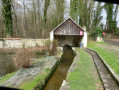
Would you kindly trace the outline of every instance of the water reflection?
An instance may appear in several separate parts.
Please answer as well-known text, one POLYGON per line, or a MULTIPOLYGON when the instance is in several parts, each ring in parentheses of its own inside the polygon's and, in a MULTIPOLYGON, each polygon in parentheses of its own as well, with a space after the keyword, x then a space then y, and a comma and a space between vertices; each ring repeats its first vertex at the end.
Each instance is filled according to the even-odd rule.
POLYGON ((75 56, 75 55, 72 49, 69 45, 65 45, 63 48, 63 53, 62 57, 61 62, 56 70, 53 74, 52 76, 47 83, 44 89, 45 90, 59 90, 59 89, 61 86, 64 79, 65 81, 69 68, 71 65, 75 56))

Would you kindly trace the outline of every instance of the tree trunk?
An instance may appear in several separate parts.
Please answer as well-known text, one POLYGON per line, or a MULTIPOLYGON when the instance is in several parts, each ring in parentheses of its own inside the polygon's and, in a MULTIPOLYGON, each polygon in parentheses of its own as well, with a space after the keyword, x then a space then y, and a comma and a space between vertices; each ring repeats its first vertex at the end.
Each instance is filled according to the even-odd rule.
POLYGON ((114 17, 114 21, 116 21, 118 12, 119 5, 116 5, 116 7, 114 17))

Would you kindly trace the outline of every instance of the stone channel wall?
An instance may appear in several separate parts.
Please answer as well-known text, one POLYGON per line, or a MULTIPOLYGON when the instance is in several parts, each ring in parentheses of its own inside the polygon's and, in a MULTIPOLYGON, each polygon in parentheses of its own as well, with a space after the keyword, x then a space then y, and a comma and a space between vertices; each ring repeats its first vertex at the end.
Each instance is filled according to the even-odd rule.
POLYGON ((22 89, 24 90, 25 89, 24 86, 27 85, 28 89, 26 90, 42 90, 44 86, 50 77, 57 67, 60 62, 62 53, 59 53, 55 56, 46 56, 46 57, 42 59, 37 61, 37 63, 33 65, 34 66, 26 69, 21 69, 17 71, 16 72, 14 75, 7 80, 3 82, 0 86, 11 87, 22 89), (40 75, 38 76, 42 78, 39 78, 38 82, 36 86, 29 86, 32 85, 28 83, 31 82, 37 82, 35 81, 36 79, 37 78, 33 78, 37 76, 40 75), (25 81, 29 81, 30 82, 28 82, 25 81), (23 82, 27 82, 26 83, 25 83, 23 82))
MULTIPOLYGON (((64 80, 59 90, 69 90, 70 88, 71 87, 67 84, 69 83, 68 78, 71 72, 73 72, 75 69, 80 56, 78 52, 75 53, 78 55, 75 56, 73 62, 68 71, 66 78, 66 80, 64 80)), ((75 50, 75 48, 72 49, 75 50)))
MULTIPOLYGON (((115 82, 116 82, 118 86, 119 88, 119 77, 112 69, 107 63, 104 58, 101 57, 96 51, 89 48, 88 49, 96 53, 99 57, 102 62, 111 75, 115 82)), ((103 83, 104 85, 104 82, 103 83)), ((106 87, 105 86, 105 88, 106 88, 106 87)))
POLYGON ((50 39, 22 39, 19 38, 15 39, 1 39, 0 42, 0 48, 18 48, 27 47, 25 48, 30 47, 43 46, 45 45, 45 41, 46 42, 50 39))

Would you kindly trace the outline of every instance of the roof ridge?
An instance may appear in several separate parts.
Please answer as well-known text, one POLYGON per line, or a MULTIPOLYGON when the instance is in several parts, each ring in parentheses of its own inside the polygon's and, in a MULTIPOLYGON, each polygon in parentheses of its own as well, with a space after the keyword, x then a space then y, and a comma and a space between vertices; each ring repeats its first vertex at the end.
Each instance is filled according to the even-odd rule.
POLYGON ((68 18, 61 23, 50 32, 54 31, 63 24, 69 19, 75 24, 81 29, 81 30, 86 31, 80 26, 69 16, 68 18))

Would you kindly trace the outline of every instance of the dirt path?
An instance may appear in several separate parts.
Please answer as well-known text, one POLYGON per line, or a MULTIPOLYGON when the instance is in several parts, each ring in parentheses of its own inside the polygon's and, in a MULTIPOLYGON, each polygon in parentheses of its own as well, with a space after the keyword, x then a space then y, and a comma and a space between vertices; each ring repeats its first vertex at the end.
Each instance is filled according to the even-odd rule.
POLYGON ((115 46, 119 47, 119 39, 108 39, 110 40, 106 40, 104 41, 115 46))
POLYGON ((113 41, 105 41, 109 44, 102 44, 104 45, 100 44, 96 44, 99 46, 107 49, 111 51, 113 51, 117 53, 119 53, 119 42, 113 41))

